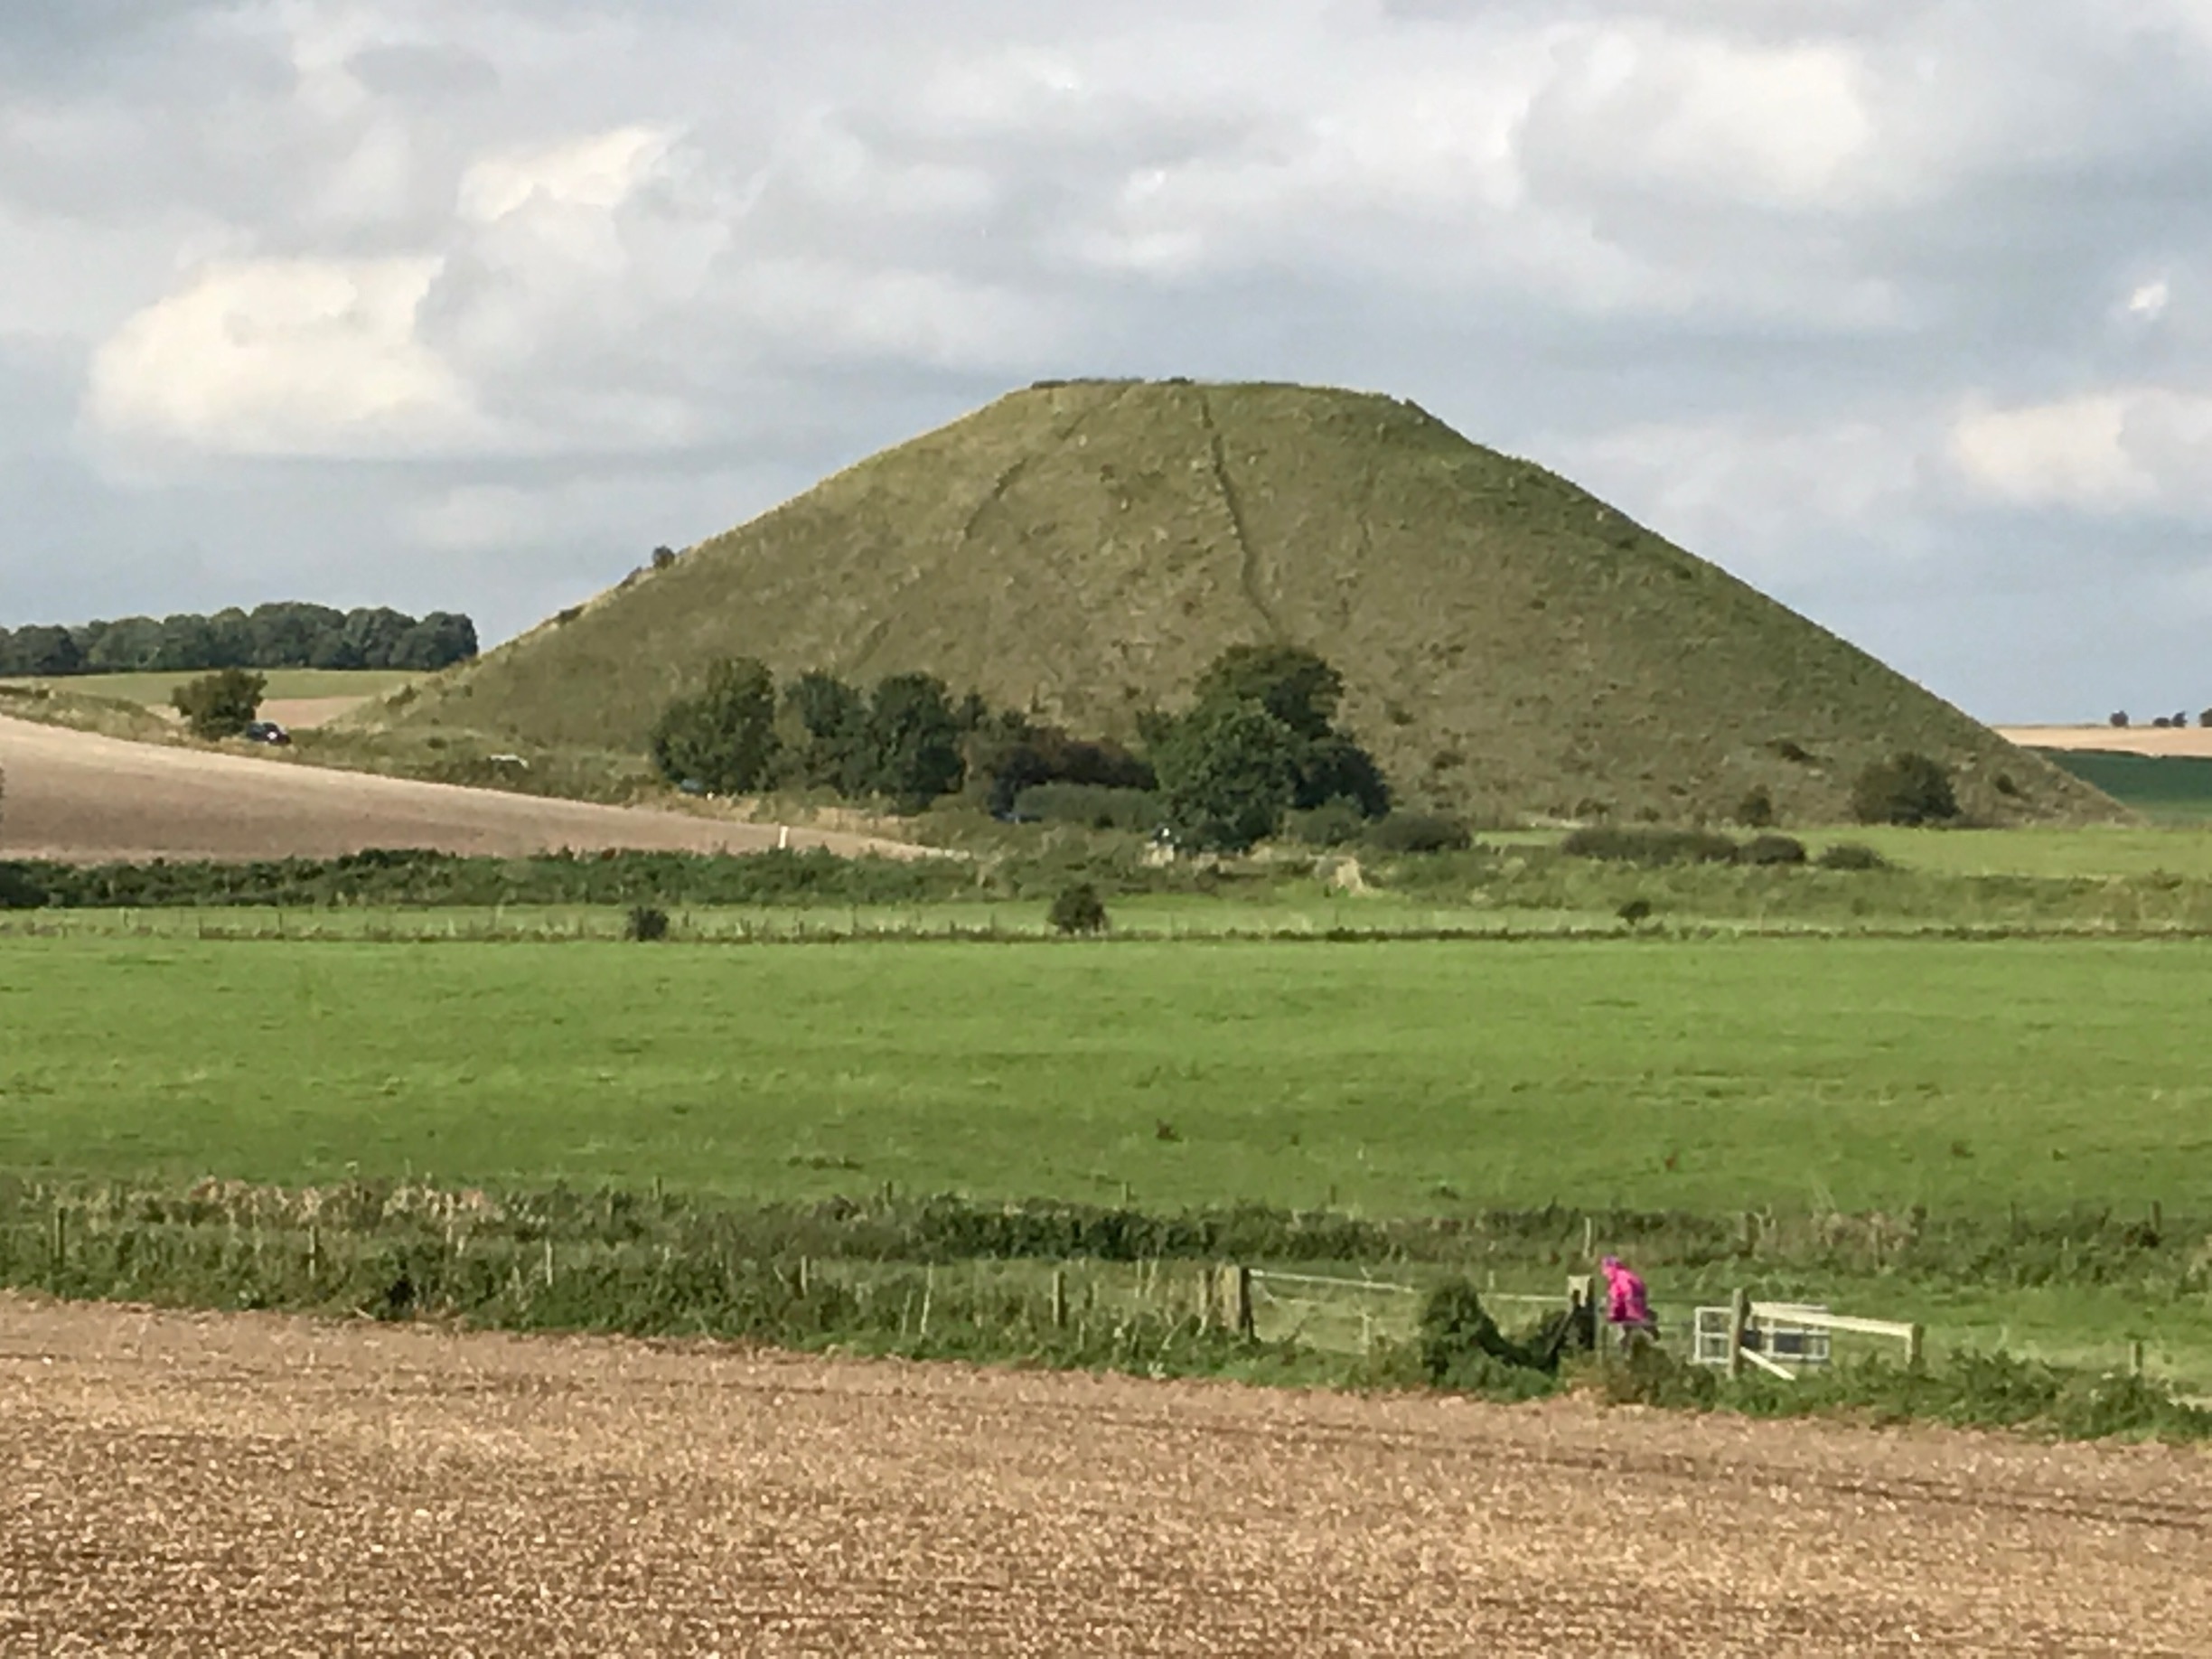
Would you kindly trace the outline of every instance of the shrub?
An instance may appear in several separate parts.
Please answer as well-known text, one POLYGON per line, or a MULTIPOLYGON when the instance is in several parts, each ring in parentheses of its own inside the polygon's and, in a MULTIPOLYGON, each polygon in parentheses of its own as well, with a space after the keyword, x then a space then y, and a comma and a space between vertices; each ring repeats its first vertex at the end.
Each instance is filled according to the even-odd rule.
POLYGON ((1906 751, 1862 770, 1851 792, 1851 811, 1858 822, 1914 827, 1954 820, 1959 816, 1959 808, 1950 774, 1939 763, 1923 755, 1906 751))
POLYGON ((1629 900, 1620 906, 1617 913, 1618 919, 1631 928, 1637 927, 1654 914, 1654 906, 1648 900, 1639 897, 1629 900))
POLYGON ((1095 935, 1105 931, 1108 925, 1108 915, 1102 901, 1095 887, 1088 883, 1075 883, 1063 888, 1054 898, 1048 913, 1049 923, 1062 935, 1095 935))
POLYGON ((1434 1387, 1526 1399, 1551 1391, 1550 1368, 1532 1351, 1504 1335, 1481 1302, 1479 1295, 1470 1281, 1459 1277, 1441 1284, 1425 1298, 1419 1319, 1415 1348, 1421 1373, 1434 1387))
POLYGON ((1286 825, 1290 835, 1303 845, 1323 848, 1339 848, 1359 839, 1368 828, 1368 820, 1354 801, 1338 799, 1308 811, 1290 812, 1286 825))
POLYGON ((29 871, 17 865, 0 864, 0 910, 26 910, 42 908, 48 902, 48 895, 29 871))
POLYGON ((1148 791, 1070 783, 1052 783, 1024 789, 1013 802, 1013 813, 1018 819, 1043 822, 1078 824, 1102 830, 1119 830, 1144 833, 1158 828, 1163 820, 1163 807, 1158 796, 1148 791))
POLYGON ((1567 856, 1654 867, 1687 863, 1732 863, 1739 855, 1738 844, 1729 838, 1714 832, 1653 828, 1598 826, 1574 830, 1561 841, 1560 850, 1567 856))
POLYGON ((1771 833, 1756 836, 1738 851, 1738 861, 1751 866, 1798 866, 1807 863, 1807 852, 1804 844, 1793 837, 1771 833))
POLYGON ((2127 728, 2131 723, 2130 716, 2124 711, 2115 711, 2108 717, 2109 724, 2115 728, 2127 728))
POLYGON ((1770 792, 1765 786, 1757 786, 1746 792, 1739 803, 1735 814, 1736 820, 1748 829, 1762 830, 1771 827, 1776 821, 1776 811, 1770 792))
POLYGON ((1887 860, 1874 848, 1857 843, 1837 843, 1825 849, 1816 861, 1823 869, 1849 872, 1876 871, 1889 867, 1887 860))
POLYGON ((651 567, 656 571, 664 571, 673 566, 677 561, 677 554, 670 547, 661 546, 655 548, 651 556, 651 567))
POLYGON ((666 911, 654 906, 642 904, 632 907, 627 915, 624 936, 629 941, 648 942, 663 941, 669 936, 670 918, 666 911))
POLYGON ((233 668, 204 676, 175 688, 171 700, 194 736, 210 741, 241 736, 257 717, 267 681, 264 675, 233 668))
POLYGON ((1472 834, 1467 823, 1443 814, 1400 811, 1392 813, 1369 827, 1365 839, 1376 851, 1387 854, 1422 854, 1464 850, 1472 846, 1472 834))

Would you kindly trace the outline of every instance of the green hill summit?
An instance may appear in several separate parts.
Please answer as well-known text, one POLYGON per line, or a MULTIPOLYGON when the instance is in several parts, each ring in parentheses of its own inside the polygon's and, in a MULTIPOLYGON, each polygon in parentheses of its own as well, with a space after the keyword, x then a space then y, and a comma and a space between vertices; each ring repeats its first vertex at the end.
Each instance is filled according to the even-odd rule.
POLYGON ((1344 673, 1344 721, 1380 759, 1402 798, 1492 820, 1725 818, 1762 788, 1785 822, 1842 820, 1860 769, 1898 750, 1924 751, 1954 770, 1963 809, 1987 822, 2116 817, 2113 803, 1852 647, 1539 466, 1478 447, 1414 406, 1378 395, 1270 385, 1043 383, 848 469, 792 501, 446 675, 380 718, 401 727, 459 727, 519 742, 639 751, 669 700, 697 689, 717 657, 755 656, 783 676, 819 668, 856 681, 915 670, 1088 735, 1130 736, 1143 710, 1173 707, 1227 646, 1279 641, 1317 650, 1344 673))

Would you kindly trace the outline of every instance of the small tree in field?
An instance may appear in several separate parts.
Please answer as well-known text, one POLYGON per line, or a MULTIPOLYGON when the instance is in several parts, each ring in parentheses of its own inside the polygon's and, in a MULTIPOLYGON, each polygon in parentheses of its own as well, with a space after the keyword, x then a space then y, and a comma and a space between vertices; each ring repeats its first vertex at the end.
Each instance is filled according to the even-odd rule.
POLYGON ((210 741, 241 736, 257 717, 267 686, 266 676, 236 668, 220 670, 175 688, 172 704, 185 719, 192 735, 210 741))
POLYGON ((1108 924, 1107 911, 1094 886, 1088 883, 1077 883, 1062 889, 1052 903, 1048 918, 1051 925, 1062 935, 1095 935, 1105 931, 1108 924))

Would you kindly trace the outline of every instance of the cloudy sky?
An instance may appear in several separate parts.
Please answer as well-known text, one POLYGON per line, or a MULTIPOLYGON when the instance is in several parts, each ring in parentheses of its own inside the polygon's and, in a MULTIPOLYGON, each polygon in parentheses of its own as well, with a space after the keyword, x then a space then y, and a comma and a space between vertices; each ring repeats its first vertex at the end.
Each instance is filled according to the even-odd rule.
POLYGON ((472 611, 496 639, 886 445, 1040 376, 1179 374, 1347 383, 1411 397, 1475 438, 1551 464, 1987 717, 2076 719, 2212 705, 2212 0, 44 0, 0 8, 0 623, 302 597, 472 611))

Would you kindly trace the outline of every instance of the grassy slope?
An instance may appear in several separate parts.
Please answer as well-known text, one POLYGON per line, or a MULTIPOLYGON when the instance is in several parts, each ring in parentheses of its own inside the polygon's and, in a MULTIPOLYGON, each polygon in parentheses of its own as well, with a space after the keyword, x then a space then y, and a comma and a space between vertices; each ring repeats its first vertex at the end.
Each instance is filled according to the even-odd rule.
POLYGON ((1789 822, 1841 819, 1850 778, 1870 759, 1902 746, 1929 751, 1960 767, 1968 810, 1992 821, 2109 817, 2112 804, 1847 645, 1538 467, 1475 446, 1417 408, 1382 397, 1278 387, 1114 384, 1034 389, 846 472, 792 503, 434 683, 363 724, 473 730, 503 741, 634 751, 659 709, 722 653, 758 654, 783 672, 817 665, 860 679, 918 668, 1086 729, 1128 733, 1139 708, 1173 700, 1224 646, 1275 637, 1318 647, 1347 673, 1349 718, 1410 796, 1489 816, 1725 816, 1753 785, 1765 785, 1789 822), (1787 742, 1815 757, 1793 764, 1776 750, 1787 742), (1995 789, 2001 773, 2024 790, 2018 799, 1995 789))
POLYGON ((2189 1043, 2212 948, 2200 943, 1550 945, 952 945, 745 951, 530 944, 417 947, 0 939, 0 998, 11 1040, 0 1054, 0 1166, 122 1176, 221 1174, 283 1182, 430 1170, 453 1180, 602 1180, 779 1197, 901 1186, 1113 1201, 1126 1181, 1148 1205, 1341 1201, 1380 1215, 1560 1203, 1723 1212, 1756 1205, 1992 1214, 2084 1204, 2212 1214, 2207 1087, 2189 1043))

